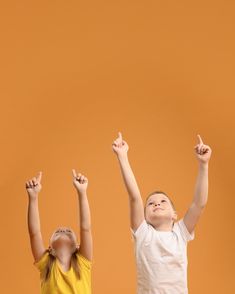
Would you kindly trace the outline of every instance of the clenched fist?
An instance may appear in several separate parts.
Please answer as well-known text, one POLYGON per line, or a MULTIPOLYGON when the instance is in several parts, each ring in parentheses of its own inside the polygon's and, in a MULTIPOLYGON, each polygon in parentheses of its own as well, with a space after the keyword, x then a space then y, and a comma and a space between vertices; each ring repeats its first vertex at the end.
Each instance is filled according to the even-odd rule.
POLYGON ((112 147, 113 151, 117 154, 118 157, 120 157, 127 154, 127 153, 129 149, 129 147, 127 143, 123 140, 122 135, 119 131, 118 136, 118 138, 113 142, 112 147))
POLYGON ((76 172, 74 168, 72 171, 73 177, 73 183, 75 187, 79 193, 83 193, 86 192, 88 184, 88 180, 83 174, 79 173, 76 172))
POLYGON ((209 162, 211 155, 212 151, 210 147, 209 146, 204 144, 200 136, 201 135, 197 135, 198 139, 198 144, 194 147, 196 154, 196 156, 200 163, 207 164, 209 162))
POLYGON ((41 185, 42 173, 43 172, 39 172, 37 176, 33 178, 26 182, 26 189, 28 193, 29 196, 33 198, 36 198, 42 187, 41 185))

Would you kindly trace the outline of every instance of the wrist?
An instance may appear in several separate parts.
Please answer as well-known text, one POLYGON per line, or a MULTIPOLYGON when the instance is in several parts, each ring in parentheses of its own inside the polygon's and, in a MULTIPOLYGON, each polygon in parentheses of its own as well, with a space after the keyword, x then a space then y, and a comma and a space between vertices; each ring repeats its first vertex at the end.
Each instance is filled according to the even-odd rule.
POLYGON ((77 193, 79 197, 86 197, 87 195, 87 194, 86 190, 82 191, 77 190, 77 193))
POLYGON ((127 161, 128 159, 128 154, 126 153, 122 153, 124 154, 117 154, 117 157, 119 161, 127 161))
POLYGON ((209 165, 209 163, 207 162, 199 162, 199 168, 202 169, 208 169, 209 165))
POLYGON ((28 198, 30 202, 33 202, 38 201, 38 194, 32 195, 31 196, 28 192, 28 198))

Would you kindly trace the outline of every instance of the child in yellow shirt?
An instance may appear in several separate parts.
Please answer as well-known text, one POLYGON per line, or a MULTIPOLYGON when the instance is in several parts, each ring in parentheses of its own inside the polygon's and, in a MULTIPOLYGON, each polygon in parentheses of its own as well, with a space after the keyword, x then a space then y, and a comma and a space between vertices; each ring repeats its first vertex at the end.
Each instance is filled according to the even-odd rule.
POLYGON ((88 179, 83 175, 73 170, 73 183, 78 194, 79 207, 80 211, 80 245, 77 244, 77 239, 75 234, 70 228, 64 227, 60 227, 55 230, 50 239, 49 249, 45 249, 42 238, 40 227, 40 221, 38 205, 38 195, 41 189, 41 185, 42 173, 40 172, 37 176, 26 182, 26 188, 28 195, 29 202, 28 209, 28 228, 32 253, 34 258, 34 264, 40 272, 41 284, 41 294, 91 294, 91 276, 92 254, 92 242, 91 227, 90 212, 87 194, 88 179))

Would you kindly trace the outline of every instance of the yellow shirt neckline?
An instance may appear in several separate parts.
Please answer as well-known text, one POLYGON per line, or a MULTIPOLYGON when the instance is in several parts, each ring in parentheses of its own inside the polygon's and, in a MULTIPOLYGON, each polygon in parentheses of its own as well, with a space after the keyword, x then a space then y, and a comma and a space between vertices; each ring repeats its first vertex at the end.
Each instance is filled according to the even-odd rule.
POLYGON ((61 266, 59 259, 58 261, 58 258, 56 258, 56 262, 59 269, 62 273, 66 275, 70 273, 72 269, 72 267, 70 264, 70 268, 66 271, 65 272, 62 268, 62 264, 61 266))

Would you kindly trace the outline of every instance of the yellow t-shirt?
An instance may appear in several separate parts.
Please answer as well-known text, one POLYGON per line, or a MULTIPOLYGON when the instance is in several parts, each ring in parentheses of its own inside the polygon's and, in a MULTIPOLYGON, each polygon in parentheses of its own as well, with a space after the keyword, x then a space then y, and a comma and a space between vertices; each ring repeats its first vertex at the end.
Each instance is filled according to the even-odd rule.
MULTIPOLYGON (((63 271, 61 266, 57 258, 53 264, 51 270, 51 274, 46 282, 41 281, 41 294, 91 294, 91 261, 87 260, 85 257, 78 253, 77 254, 78 260, 78 264, 80 271, 80 279, 77 278, 73 268, 72 269, 72 265, 68 271, 63 271)), ((45 252, 43 256, 36 262, 34 264, 40 272, 40 277, 42 277, 42 273, 48 261, 49 253, 45 252)))

